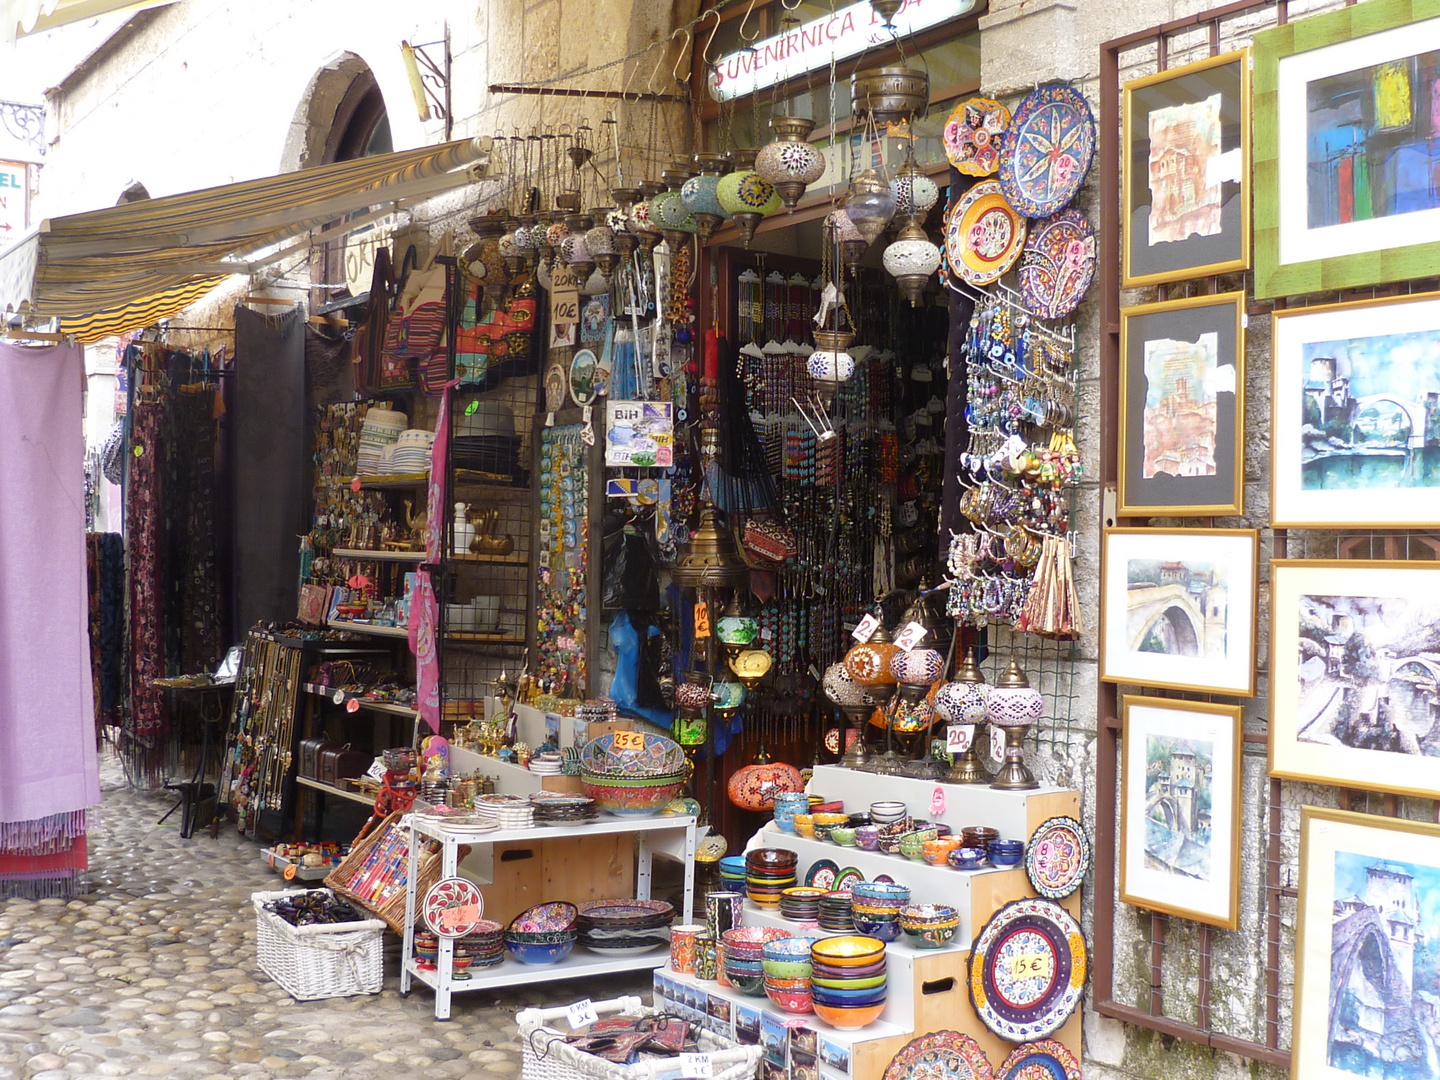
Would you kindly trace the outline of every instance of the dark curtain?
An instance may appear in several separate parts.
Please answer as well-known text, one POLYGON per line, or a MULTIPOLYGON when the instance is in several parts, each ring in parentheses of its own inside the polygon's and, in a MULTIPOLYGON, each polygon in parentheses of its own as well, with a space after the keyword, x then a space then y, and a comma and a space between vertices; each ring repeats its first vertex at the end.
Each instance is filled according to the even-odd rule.
POLYGON ((234 483, 233 518, 234 541, 233 576, 235 641, 258 620, 289 620, 296 615, 300 536, 308 531, 305 509, 306 436, 304 312, 298 307, 278 317, 267 316, 238 304, 234 312, 236 339, 233 417, 229 427, 234 483))

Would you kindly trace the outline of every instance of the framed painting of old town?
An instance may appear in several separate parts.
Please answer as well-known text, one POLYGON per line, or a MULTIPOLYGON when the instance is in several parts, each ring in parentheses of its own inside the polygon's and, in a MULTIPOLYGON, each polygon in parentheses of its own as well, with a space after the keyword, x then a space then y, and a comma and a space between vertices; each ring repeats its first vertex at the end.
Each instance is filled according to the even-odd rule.
POLYGON ((1249 50, 1239 50, 1160 72, 1126 83, 1123 95, 1123 285, 1133 287, 1243 270, 1250 267, 1250 103, 1249 50))
POLYGON ((1277 527, 1425 527, 1440 523, 1440 292, 1278 311, 1272 316, 1272 524, 1277 527))
POLYGON ((1271 776, 1435 798, 1440 796, 1440 622, 1440 563, 1429 561, 1274 560, 1271 565, 1270 704, 1269 747, 1271 776))
POLYGON ((1175 515, 1188 516, 1239 515, 1243 504, 1244 293, 1238 292, 1180 299, 1125 308, 1121 312, 1121 352, 1118 511, 1123 516, 1175 515))
POLYGON ((1428 1078, 1438 1074, 1432 1032, 1435 1014, 1433 987, 1440 967, 1440 825, 1303 805, 1301 809, 1298 904, 1291 1075, 1298 1080, 1349 1080, 1369 1076, 1428 1078))
POLYGON ((1434 0, 1371 0, 1362 6, 1295 20, 1254 35, 1255 210, 1255 295, 1260 298, 1318 292, 1433 275, 1440 244, 1440 185, 1435 184, 1435 141, 1440 132, 1440 113, 1435 106, 1440 85, 1440 4, 1434 0))
POLYGON ((1240 757, 1242 734, 1242 706, 1128 695, 1123 698, 1120 860, 1120 897, 1123 902, 1232 930, 1238 925, 1240 757))
POLYGON ((1258 533, 1252 529, 1212 529, 1110 528, 1103 535, 1100 628, 1100 678, 1108 682, 1250 697, 1255 693, 1255 628, 1258 533))

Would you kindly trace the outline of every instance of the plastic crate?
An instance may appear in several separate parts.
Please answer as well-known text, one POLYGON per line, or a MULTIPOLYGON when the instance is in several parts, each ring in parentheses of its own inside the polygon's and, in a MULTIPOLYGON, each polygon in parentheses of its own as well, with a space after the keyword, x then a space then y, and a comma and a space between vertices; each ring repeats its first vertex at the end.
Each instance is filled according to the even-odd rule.
MULTIPOLYGON (((378 918, 348 923, 294 927, 263 906, 268 902, 292 894, 290 890, 252 893, 257 923, 257 961, 260 969, 298 1001, 379 993, 383 982, 383 932, 387 925, 378 918)), ((329 889, 308 890, 334 896, 329 889)))

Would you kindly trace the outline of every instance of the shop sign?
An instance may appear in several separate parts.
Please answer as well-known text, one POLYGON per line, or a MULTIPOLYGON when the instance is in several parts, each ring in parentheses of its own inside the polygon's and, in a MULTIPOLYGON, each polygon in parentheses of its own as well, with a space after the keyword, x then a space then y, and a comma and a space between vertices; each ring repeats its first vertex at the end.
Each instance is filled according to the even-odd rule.
POLYGON ((343 261, 345 281, 351 295, 358 295, 369 290, 372 282, 375 253, 381 245, 389 246, 393 239, 395 220, 392 216, 350 233, 345 242, 343 261))
POLYGON ((608 414, 605 464, 609 467, 631 466, 669 468, 673 465, 673 407, 671 403, 611 400, 608 404, 608 414))
POLYGON ((12 162, 0 161, 0 250, 6 248, 26 231, 28 220, 28 181, 27 164, 12 162))
POLYGON ((863 0, 719 58, 708 78, 710 94, 717 101, 729 100, 829 65, 832 60, 843 61, 867 51, 971 13, 979 0, 908 0, 894 18, 893 29, 885 25, 868 0, 863 0))

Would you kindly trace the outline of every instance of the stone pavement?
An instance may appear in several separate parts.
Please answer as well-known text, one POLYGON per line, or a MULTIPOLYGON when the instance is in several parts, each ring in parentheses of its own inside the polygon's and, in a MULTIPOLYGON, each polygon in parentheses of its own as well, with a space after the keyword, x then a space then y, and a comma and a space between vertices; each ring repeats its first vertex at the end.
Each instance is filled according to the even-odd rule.
POLYGON ((519 1076, 520 1048, 514 1017, 519 1008, 649 992, 648 973, 462 994, 453 997, 451 1022, 435 1022, 432 995, 421 985, 405 999, 398 992, 398 939, 387 933, 385 986, 381 994, 298 1003, 260 972, 255 962, 255 923, 251 892, 283 888, 280 878, 262 864, 256 844, 224 826, 217 841, 202 832, 189 842, 179 838, 179 812, 157 828, 156 821, 172 802, 168 795, 135 793, 126 787, 113 757, 102 768, 103 803, 90 814, 90 891, 79 900, 0 900, 0 1080, 73 1080, 105 1077, 324 1078, 477 1077, 494 1080, 519 1076))

